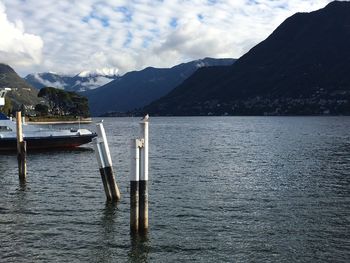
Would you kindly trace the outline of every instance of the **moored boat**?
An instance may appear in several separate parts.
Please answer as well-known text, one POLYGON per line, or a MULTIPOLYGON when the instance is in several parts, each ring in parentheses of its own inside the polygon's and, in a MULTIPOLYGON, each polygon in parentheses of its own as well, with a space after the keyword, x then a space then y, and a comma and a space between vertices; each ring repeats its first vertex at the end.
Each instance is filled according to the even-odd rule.
MULTIPOLYGON (((96 133, 91 132, 87 129, 53 129, 43 128, 37 125, 25 124, 22 126, 23 132, 23 139, 27 142, 27 146, 28 150, 36 149, 67 148, 72 148, 91 142, 92 138, 96 137, 96 133)), ((4 115, 0 113, 0 151, 16 150, 17 145, 16 130, 16 123, 12 120, 8 118, 4 115)))
MULTIPOLYGON (((23 134, 23 139, 26 141, 28 150, 39 149, 56 149, 73 148, 91 142, 93 138, 97 136, 96 134, 87 129, 61 129, 43 128, 42 126, 29 124, 25 124, 22 126, 23 134)), ((0 151, 6 151, 15 150, 17 146, 16 125, 15 121, 0 113, 0 151)), ((0 107, 4 105, 4 99, 0 101, 0 107)), ((5 95, 4 93, 0 93, 1 97, 3 99, 5 95)))

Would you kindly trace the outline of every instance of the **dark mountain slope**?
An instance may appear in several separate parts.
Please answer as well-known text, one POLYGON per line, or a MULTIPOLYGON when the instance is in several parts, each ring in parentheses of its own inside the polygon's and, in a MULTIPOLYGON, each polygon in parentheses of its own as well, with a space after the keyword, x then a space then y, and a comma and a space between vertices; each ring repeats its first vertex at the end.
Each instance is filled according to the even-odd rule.
POLYGON ((336 105, 322 105, 318 102, 322 99, 347 100, 350 92, 350 2, 341 2, 335 1, 320 10, 309 13, 298 13, 285 20, 268 38, 253 48, 246 54, 236 61, 232 66, 219 69, 201 69, 166 96, 148 106, 144 109, 154 114, 186 115, 214 113, 219 114, 226 112, 230 114, 262 114, 268 112, 274 112, 284 114, 317 114, 336 105), (302 103, 311 104, 316 109, 303 112, 300 108, 295 112, 287 110, 282 104, 291 103, 295 106, 297 98, 302 103), (209 105, 220 105, 221 110, 209 105), (344 96, 339 96, 342 92, 344 96))
POLYGON ((178 65, 171 68, 155 68, 149 67, 143 70, 139 71, 130 72, 121 77, 95 90, 87 91, 84 95, 88 97, 91 111, 93 115, 98 115, 106 112, 127 111, 142 107, 168 93, 192 74, 199 68, 216 65, 230 65, 234 63, 235 59, 218 59, 206 58, 202 60, 198 60, 178 65))
POLYGON ((0 88, 4 88, 7 87, 12 89, 7 95, 12 101, 13 106, 18 108, 23 104, 28 106, 32 105, 33 106, 40 102, 37 97, 38 91, 34 88, 26 83, 11 67, 5 64, 0 63, 0 88))

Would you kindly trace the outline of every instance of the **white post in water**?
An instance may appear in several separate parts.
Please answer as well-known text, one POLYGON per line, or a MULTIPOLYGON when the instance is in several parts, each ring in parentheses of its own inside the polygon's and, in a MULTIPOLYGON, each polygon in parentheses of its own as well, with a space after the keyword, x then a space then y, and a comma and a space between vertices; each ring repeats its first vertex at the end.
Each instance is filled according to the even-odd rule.
POLYGON ((138 232, 139 226, 139 185, 140 163, 140 147, 142 147, 142 143, 141 140, 137 139, 132 139, 131 142, 131 154, 130 181, 130 231, 133 233, 138 232))
POLYGON ((99 168, 100 173, 103 184, 104 190, 108 201, 112 200, 112 196, 109 188, 105 172, 104 173, 104 169, 105 165, 101 147, 101 143, 102 143, 99 138, 93 138, 93 144, 96 156, 98 162, 99 168))
POLYGON ((26 178, 27 169, 26 164, 26 150, 27 146, 25 141, 23 141, 22 123, 22 119, 21 112, 16 112, 16 123, 17 143, 17 158, 18 162, 19 178, 23 182, 26 178))
POLYGON ((97 126, 97 134, 99 139, 101 140, 100 147, 102 159, 101 164, 105 164, 103 168, 106 179, 112 198, 112 200, 116 201, 120 200, 120 193, 117 185, 115 179, 113 171, 112 162, 108 145, 107 139, 104 128, 102 123, 98 123, 97 126))
POLYGON ((140 231, 147 232, 148 228, 148 115, 146 115, 144 119, 140 122, 141 130, 141 136, 143 136, 143 146, 141 149, 141 161, 139 187, 139 227, 140 231))

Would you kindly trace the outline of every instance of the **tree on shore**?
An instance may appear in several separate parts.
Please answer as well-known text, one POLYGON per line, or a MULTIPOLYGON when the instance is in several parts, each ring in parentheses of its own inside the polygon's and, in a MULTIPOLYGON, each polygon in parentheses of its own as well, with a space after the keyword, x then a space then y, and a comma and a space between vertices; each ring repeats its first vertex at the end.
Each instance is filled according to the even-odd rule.
POLYGON ((37 104, 35 107, 35 111, 39 113, 40 116, 47 116, 49 112, 49 107, 47 105, 41 104, 37 104))
MULTIPOLYGON (((64 91, 64 90, 51 87, 45 87, 40 90, 38 97, 46 98, 49 104, 48 108, 48 112, 53 115, 64 116, 79 116, 86 117, 90 116, 88 104, 88 99, 85 97, 73 92, 64 91)), ((39 108, 40 110, 40 105, 39 108)))

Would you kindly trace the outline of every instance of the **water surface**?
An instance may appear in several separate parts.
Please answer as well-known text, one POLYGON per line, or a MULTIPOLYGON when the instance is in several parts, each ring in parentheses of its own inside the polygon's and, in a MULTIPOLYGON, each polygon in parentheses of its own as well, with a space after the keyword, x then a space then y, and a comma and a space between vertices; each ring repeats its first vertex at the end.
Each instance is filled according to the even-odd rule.
POLYGON ((150 231, 147 237, 129 236, 129 140, 139 136, 138 118, 106 118, 104 121, 122 199, 118 205, 106 203, 94 152, 88 147, 74 151, 44 152, 28 153, 28 182, 22 186, 18 181, 16 155, 7 153, 0 155, 0 262, 174 262, 178 261, 221 262, 350 262, 350 117, 197 117, 175 118, 152 118, 150 122, 150 179, 149 200, 150 231))

